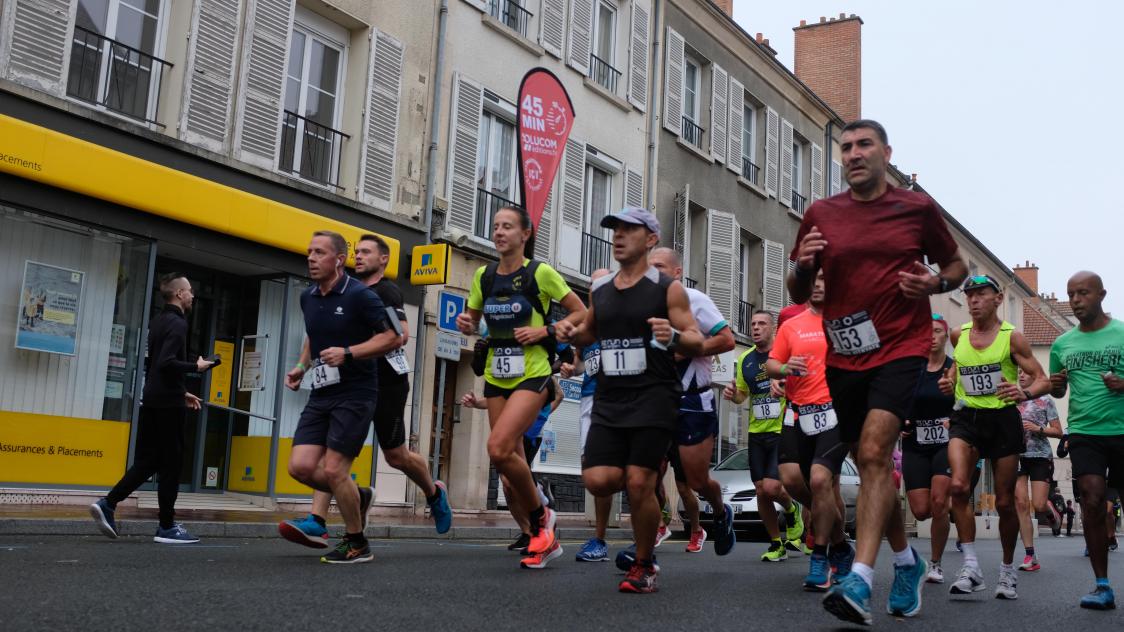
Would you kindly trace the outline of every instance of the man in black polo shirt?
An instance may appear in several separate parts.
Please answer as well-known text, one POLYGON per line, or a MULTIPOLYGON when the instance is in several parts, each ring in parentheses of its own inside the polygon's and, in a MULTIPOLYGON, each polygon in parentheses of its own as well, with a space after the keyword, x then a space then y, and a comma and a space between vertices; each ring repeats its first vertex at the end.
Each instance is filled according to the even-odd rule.
POLYGON ((347 245, 341 234, 320 230, 313 235, 308 251, 309 276, 315 284, 303 292, 300 298, 308 342, 298 365, 286 374, 286 387, 297 390, 306 372, 310 372, 312 393, 298 423, 289 464, 289 473, 295 479, 317 490, 333 493, 346 526, 346 535, 336 548, 320 559, 328 563, 370 562, 372 556, 363 532, 358 488, 350 478, 351 463, 362 449, 376 405, 378 390, 376 358, 398 347, 398 334, 388 326, 385 306, 376 294, 346 273, 347 245))

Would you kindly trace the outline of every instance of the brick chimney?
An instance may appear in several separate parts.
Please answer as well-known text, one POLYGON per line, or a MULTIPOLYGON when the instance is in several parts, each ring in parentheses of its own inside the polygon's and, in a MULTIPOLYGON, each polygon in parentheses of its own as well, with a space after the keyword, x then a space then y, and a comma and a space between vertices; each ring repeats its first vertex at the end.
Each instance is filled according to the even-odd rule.
POLYGON ((712 0, 716 6, 717 6, 725 13, 733 19, 733 0, 712 0))
POLYGON ((802 20, 800 26, 794 27, 795 37, 795 74, 847 122, 861 118, 861 33, 862 19, 854 14, 840 13, 838 18, 820 17, 818 22, 808 23, 802 20))
POLYGON ((1013 270, 1017 277, 1029 286, 1033 293, 1036 295, 1038 294, 1038 274, 1039 270, 1038 266, 1032 263, 1027 260, 1023 266, 1016 265, 1013 270))

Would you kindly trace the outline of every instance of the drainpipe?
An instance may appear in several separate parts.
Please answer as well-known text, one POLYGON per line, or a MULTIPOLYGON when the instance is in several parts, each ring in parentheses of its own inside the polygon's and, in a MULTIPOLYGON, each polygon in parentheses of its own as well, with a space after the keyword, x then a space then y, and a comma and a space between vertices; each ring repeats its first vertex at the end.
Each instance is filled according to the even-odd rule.
POLYGON ((660 17, 660 10, 664 0, 654 0, 652 20, 653 25, 652 54, 650 62, 651 69, 648 88, 649 100, 648 159, 646 172, 648 208, 652 209, 656 208, 656 177, 658 154, 657 136, 659 132, 659 128, 657 124, 659 99, 657 98, 660 72, 660 44, 661 40, 660 17))
POLYGON ((830 190, 832 176, 831 171, 832 163, 833 141, 833 122, 828 120, 825 130, 823 159, 824 163, 821 173, 823 174, 821 178, 824 189, 824 198, 831 196, 831 188, 830 190))

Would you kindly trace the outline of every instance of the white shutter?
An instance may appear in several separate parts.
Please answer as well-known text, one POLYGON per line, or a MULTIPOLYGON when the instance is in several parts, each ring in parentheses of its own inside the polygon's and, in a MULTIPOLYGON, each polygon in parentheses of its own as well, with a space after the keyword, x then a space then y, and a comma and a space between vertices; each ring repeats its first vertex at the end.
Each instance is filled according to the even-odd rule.
POLYGON ((765 189, 769 196, 777 197, 779 188, 780 117, 775 110, 770 107, 767 110, 766 142, 765 147, 766 154, 765 167, 765 189))
POLYGON ((552 186, 545 203, 544 209, 535 233, 534 254, 535 259, 541 261, 548 263, 552 263, 552 225, 554 217, 554 185, 552 182, 552 186))
POLYGON ((583 228, 586 155, 586 143, 571 138, 567 140, 562 166, 562 178, 560 195, 561 207, 559 214, 561 218, 558 247, 558 264, 579 272, 581 261, 582 229, 583 228))
POLYGON ((632 5, 631 17, 630 60, 628 101, 641 111, 645 111, 648 100, 648 75, 650 47, 649 11, 646 5, 639 0, 633 0, 632 5))
POLYGON ((488 0, 463 0, 468 4, 478 9, 478 10, 486 12, 488 9, 488 0))
POLYGON ((221 0, 197 0, 194 9, 192 35, 189 42, 180 130, 181 140, 218 152, 224 152, 227 144, 233 98, 240 4, 221 0))
MULTIPOLYGON (((788 258, 785 259, 786 265, 786 277, 787 279, 787 274, 793 272, 796 266, 795 262, 788 258)), ((791 296, 786 290, 786 299, 785 301, 786 305, 791 305, 795 303, 792 300, 791 296)))
POLYGON ((689 257, 690 227, 689 223, 690 203, 690 184, 685 184, 684 189, 676 194, 675 201, 675 214, 673 220, 673 249, 677 251, 681 258, 684 270, 684 276, 687 276, 689 257))
POLYGON ((763 270, 762 297, 762 309, 777 313, 783 308, 785 276, 785 267, 784 248, 781 243, 767 240, 763 240, 763 270))
POLYGON ((842 167, 841 162, 832 160, 831 165, 831 172, 830 177, 831 181, 830 186, 830 194, 834 195, 842 191, 842 167))
POLYGON ((5 12, 13 12, 3 22, 11 27, 11 33, 0 33, 0 46, 0 56, 6 59, 8 78, 55 95, 62 95, 64 91, 64 61, 67 49, 72 36, 71 3, 67 0, 15 0, 6 3, 5 12))
POLYGON ((241 107, 237 129, 238 158, 271 170, 276 165, 282 113, 284 82, 293 21, 294 3, 288 0, 250 0, 247 23, 252 25, 247 34, 248 46, 242 71, 241 107))
POLYGON ((742 157, 746 153, 742 147, 744 120, 744 106, 745 102, 744 85, 730 76, 729 82, 728 113, 728 146, 727 167, 732 171, 740 175, 742 170, 742 157))
POLYGON ((372 29, 371 50, 368 72, 368 91, 364 124, 364 139, 362 147, 360 188, 361 200, 383 210, 390 210, 394 189, 396 144, 398 132, 400 93, 404 54, 403 44, 385 33, 372 29))
POLYGON ((728 75, 726 71, 716 63, 712 63, 711 123, 710 148, 712 156, 719 162, 725 162, 727 155, 727 140, 728 92, 729 88, 728 75))
POLYGON ((792 148, 793 142, 793 125, 786 120, 781 119, 781 133, 779 141, 780 145, 779 157, 780 161, 780 178, 778 194, 778 199, 786 206, 792 207, 792 172, 793 152, 792 148))
POLYGON ((570 7, 568 55, 568 65, 582 73, 583 75, 588 74, 591 53, 594 6, 595 0, 571 0, 570 7))
POLYGON ((643 196, 644 192, 643 181, 643 175, 639 172, 626 166, 624 170, 624 194, 623 198, 624 206, 638 207, 643 208, 643 196))
POLYGON ((813 202, 824 197, 823 186, 824 182, 823 175, 823 151, 821 147, 815 143, 811 143, 811 177, 810 184, 811 186, 810 199, 813 202))
POLYGON ((540 44, 547 52, 560 59, 562 55, 565 29, 565 0, 542 0, 540 22, 540 44))
POLYGON ((668 26, 665 40, 666 46, 664 108, 664 127, 677 135, 681 135, 683 108, 683 94, 685 43, 684 38, 668 26))
POLYGON ((483 109, 483 89, 481 85, 458 73, 454 73, 447 172, 448 183, 446 189, 449 205, 446 226, 460 230, 469 235, 473 233, 477 187, 477 158, 480 121, 483 109))
POLYGON ((707 255, 706 278, 705 285, 707 294, 713 301, 728 322, 734 322, 734 317, 737 313, 738 294, 734 287, 736 276, 736 265, 738 258, 740 228, 733 213, 709 209, 708 214, 707 255))

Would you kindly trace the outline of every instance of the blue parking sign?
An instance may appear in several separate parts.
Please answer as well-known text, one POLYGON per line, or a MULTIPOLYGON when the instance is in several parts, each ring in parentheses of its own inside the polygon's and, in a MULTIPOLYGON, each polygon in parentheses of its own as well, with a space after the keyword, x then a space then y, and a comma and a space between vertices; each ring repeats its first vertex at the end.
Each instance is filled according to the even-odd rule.
POLYGON ((454 333, 458 332, 456 325, 456 317, 466 309, 466 297, 451 292, 441 291, 439 294, 439 302, 437 318, 437 323, 438 329, 454 333))

